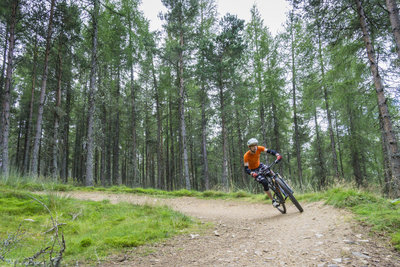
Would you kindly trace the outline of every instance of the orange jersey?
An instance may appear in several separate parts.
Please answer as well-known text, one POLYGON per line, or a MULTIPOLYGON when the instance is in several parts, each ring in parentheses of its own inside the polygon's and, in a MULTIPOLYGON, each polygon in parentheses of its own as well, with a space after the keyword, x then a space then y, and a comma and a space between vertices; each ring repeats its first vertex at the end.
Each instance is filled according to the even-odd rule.
POLYGON ((258 168, 260 164, 260 153, 262 152, 266 152, 267 150, 266 148, 262 146, 258 146, 256 151, 253 155, 250 150, 245 153, 244 158, 244 165, 249 167, 248 168, 251 170, 258 168))

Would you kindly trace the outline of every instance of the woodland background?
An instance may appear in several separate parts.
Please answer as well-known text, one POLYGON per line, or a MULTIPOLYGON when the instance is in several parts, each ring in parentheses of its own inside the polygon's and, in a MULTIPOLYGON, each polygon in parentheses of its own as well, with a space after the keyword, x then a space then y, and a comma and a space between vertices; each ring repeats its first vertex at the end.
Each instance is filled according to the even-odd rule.
POLYGON ((164 23, 162 32, 150 32, 148 21, 140 10, 138 0, 94 0, 90 1, 62 0, 2 0, 0 6, 0 100, 2 104, 1 128, 1 173, 6 177, 13 173, 26 176, 45 176, 65 183, 74 182, 86 185, 149 187, 171 190, 182 188, 200 190, 220 189, 231 190, 242 189, 256 191, 261 189, 243 170, 243 154, 247 151, 246 140, 255 136, 262 145, 278 151, 284 158, 278 170, 299 190, 321 190, 333 184, 350 183, 360 187, 371 187, 389 197, 400 197, 400 155, 397 142, 400 130, 400 34, 398 0, 291 1, 292 9, 288 14, 283 32, 273 36, 263 22, 256 6, 251 9, 251 21, 244 21, 231 14, 217 17, 215 0, 162 0, 168 11, 161 15, 164 23))

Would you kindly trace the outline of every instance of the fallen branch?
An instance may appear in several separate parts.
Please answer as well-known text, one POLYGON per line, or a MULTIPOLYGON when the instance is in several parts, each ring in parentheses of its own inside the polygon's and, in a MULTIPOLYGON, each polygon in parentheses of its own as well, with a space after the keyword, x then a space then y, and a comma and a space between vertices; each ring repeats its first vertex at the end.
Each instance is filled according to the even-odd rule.
POLYGON ((58 227, 64 225, 66 225, 66 223, 60 223, 58 224, 45 232, 44 233, 46 234, 50 232, 51 232, 56 229, 57 231, 58 229, 58 227))
POLYGON ((35 258, 36 259, 41 255, 48 252, 45 252, 51 247, 46 247, 45 249, 41 249, 40 251, 36 253, 31 257, 25 258, 23 262, 23 264, 27 266, 27 265, 31 265, 35 266, 41 263, 37 262, 35 262, 35 258))
POLYGON ((20 223, 17 230, 14 234, 9 234, 6 240, 1 240, 0 245, 0 259, 1 261, 5 261, 5 258, 8 253, 23 239, 23 234, 24 236, 25 232, 21 231, 21 228, 22 224, 20 223))

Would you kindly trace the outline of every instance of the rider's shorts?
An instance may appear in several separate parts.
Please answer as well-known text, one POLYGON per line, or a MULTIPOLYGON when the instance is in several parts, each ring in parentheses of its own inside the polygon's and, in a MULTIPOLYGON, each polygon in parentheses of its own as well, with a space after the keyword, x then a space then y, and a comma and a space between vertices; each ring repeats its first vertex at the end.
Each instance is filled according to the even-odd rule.
MULTIPOLYGON (((263 185, 264 189, 264 191, 268 191, 269 189, 268 183, 265 177, 264 177, 260 175, 258 177, 257 175, 256 181, 263 185)), ((265 165, 262 163, 260 163, 259 167, 255 169, 251 170, 252 171, 258 173, 259 169, 263 166, 265 165)))

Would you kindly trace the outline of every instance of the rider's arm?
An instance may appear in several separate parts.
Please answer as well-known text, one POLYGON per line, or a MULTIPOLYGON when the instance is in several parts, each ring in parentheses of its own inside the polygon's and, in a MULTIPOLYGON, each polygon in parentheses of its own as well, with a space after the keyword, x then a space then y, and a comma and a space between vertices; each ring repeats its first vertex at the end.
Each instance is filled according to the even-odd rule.
POLYGON ((267 150, 266 152, 273 155, 277 157, 277 161, 279 161, 283 158, 282 157, 277 151, 271 149, 267 149, 267 150))
POLYGON ((251 171, 248 166, 249 166, 249 163, 245 161, 247 160, 245 159, 244 158, 245 163, 244 161, 244 169, 247 174, 251 175, 251 171))
POLYGON ((246 173, 250 175, 251 173, 251 171, 248 166, 244 166, 244 169, 246 173))

